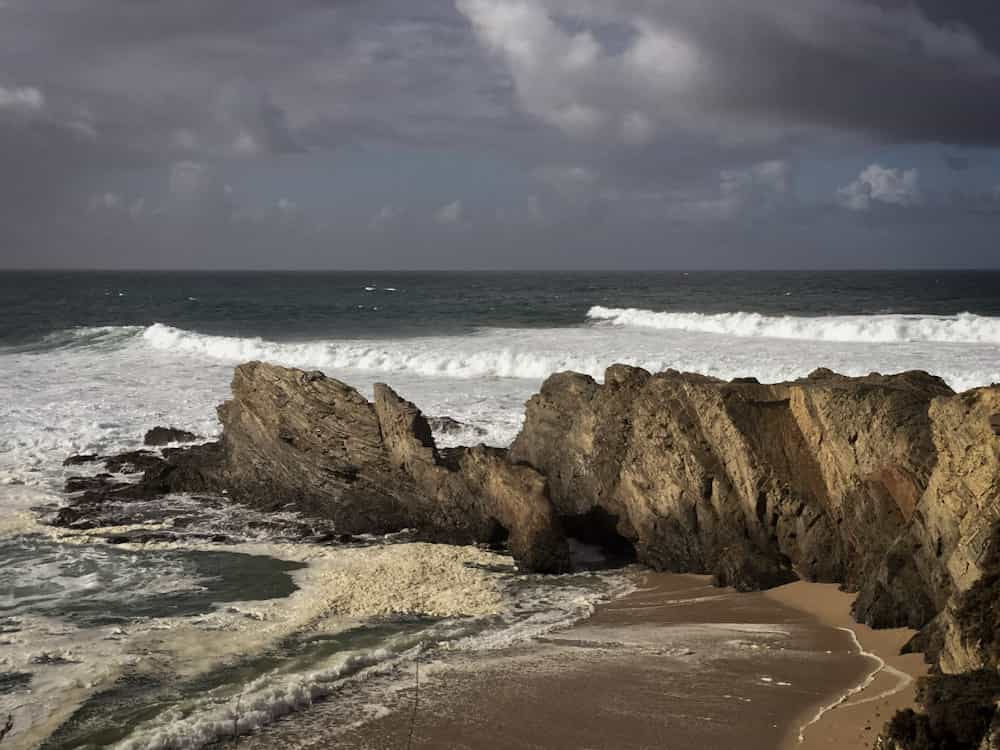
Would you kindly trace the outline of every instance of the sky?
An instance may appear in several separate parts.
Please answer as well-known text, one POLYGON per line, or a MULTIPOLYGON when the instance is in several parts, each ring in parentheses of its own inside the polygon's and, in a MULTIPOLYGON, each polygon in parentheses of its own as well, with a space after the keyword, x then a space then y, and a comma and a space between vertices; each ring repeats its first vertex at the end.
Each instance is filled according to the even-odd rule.
POLYGON ((1000 6, 989 0, 282 0, 0 0, 0 268, 305 269, 644 269, 1000 268, 1000 6))

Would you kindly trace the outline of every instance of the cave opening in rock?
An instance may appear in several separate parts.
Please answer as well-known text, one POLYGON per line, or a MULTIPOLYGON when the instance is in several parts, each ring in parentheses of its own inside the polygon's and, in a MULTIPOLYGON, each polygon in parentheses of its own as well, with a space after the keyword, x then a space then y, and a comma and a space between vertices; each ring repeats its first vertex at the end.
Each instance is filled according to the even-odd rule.
POLYGON ((488 537, 486 541, 489 548, 495 551, 500 551, 506 549, 509 539, 509 530, 495 519, 491 519, 491 527, 488 537))
POLYGON ((570 541, 571 553, 574 567, 583 568, 616 567, 636 562, 636 552, 633 542, 618 531, 618 517, 601 507, 595 507, 586 513, 561 517, 564 532, 570 541))

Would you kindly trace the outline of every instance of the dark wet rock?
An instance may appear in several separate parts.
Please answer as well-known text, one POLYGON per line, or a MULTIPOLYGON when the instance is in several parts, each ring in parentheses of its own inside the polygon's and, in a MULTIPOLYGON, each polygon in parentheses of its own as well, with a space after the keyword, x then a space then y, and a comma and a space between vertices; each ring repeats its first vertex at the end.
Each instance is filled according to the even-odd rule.
POLYGON ((0 695, 12 693, 25 690, 29 687, 32 677, 31 673, 7 672, 0 672, 0 695))
POLYGON ((96 454, 76 454, 78 455, 73 455, 67 458, 63 461, 63 466, 71 466, 87 464, 99 461, 101 457, 96 454))
POLYGON ((153 428, 146 432, 143 441, 146 446, 163 446, 173 443, 179 443, 192 442, 198 440, 198 436, 188 431, 176 428, 159 426, 153 428))
POLYGON ((106 469, 110 472, 118 474, 134 474, 143 472, 160 464, 162 460, 158 454, 144 450, 137 450, 111 456, 106 456, 101 459, 106 469))
POLYGON ((77 661, 71 660, 59 655, 54 655, 46 653, 42 653, 31 658, 30 663, 34 665, 45 666, 60 666, 80 663, 77 661))
POLYGON ((104 538, 107 543, 112 545, 133 544, 168 543, 177 541, 178 535, 170 531, 152 530, 134 530, 132 531, 109 535, 104 538))
POLYGON ((956 675, 931 675, 919 681, 916 699, 923 709, 922 714, 909 709, 899 712, 892 718, 876 745, 883 750, 993 750, 1000 735, 997 704, 1000 699, 1000 673, 993 669, 983 669, 956 675))

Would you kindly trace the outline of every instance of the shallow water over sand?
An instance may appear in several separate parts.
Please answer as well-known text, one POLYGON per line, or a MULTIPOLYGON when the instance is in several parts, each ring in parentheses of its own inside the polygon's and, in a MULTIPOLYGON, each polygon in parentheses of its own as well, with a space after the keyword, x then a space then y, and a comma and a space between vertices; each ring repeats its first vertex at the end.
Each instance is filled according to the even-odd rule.
POLYGON ((241 745, 259 749, 278 746, 315 749, 333 746, 353 750, 406 746, 413 720, 413 747, 522 750, 530 748, 632 750, 654 747, 687 750, 733 747, 774 750, 788 740, 817 708, 861 682, 872 669, 871 659, 860 654, 852 636, 759 594, 744 594, 713 588, 704 577, 638 573, 641 589, 599 608, 593 617, 576 625, 500 651, 433 660, 421 665, 418 708, 413 717, 414 670, 368 686, 384 710, 359 724, 335 698, 304 715, 276 725, 241 745))

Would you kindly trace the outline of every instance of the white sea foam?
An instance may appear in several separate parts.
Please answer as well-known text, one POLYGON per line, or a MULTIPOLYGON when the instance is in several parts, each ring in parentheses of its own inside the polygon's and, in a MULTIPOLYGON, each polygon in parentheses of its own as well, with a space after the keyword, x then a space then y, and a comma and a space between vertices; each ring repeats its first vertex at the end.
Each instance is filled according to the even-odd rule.
POLYGON ((591 320, 604 321, 613 325, 717 334, 732 336, 837 342, 885 343, 900 342, 919 342, 1000 344, 1000 318, 987 317, 966 313, 953 316, 885 315, 808 317, 786 316, 769 316, 756 313, 740 312, 712 314, 655 311, 632 308, 611 308, 595 306, 586 313, 591 320))
POLYGON ((244 338, 206 335, 156 324, 143 331, 143 338, 154 348, 234 361, 262 360, 302 367, 324 367, 336 370, 358 370, 376 372, 402 372, 431 377, 450 377, 460 379, 501 378, 541 379, 553 372, 572 369, 591 373, 602 369, 600 355, 575 355, 569 352, 546 353, 503 344, 498 340, 489 348, 455 348, 454 344, 470 343, 464 339, 453 343, 446 338, 428 341, 424 339, 383 342, 326 341, 294 342, 275 342, 256 337, 244 338))
MULTIPOLYGON (((349 373, 397 373, 404 376, 482 381, 497 378, 538 381, 555 372, 572 370, 600 378, 608 365, 618 362, 640 366, 654 372, 670 368, 692 371, 724 378, 752 375, 768 383, 802 376, 820 365, 848 374, 859 375, 875 370, 889 372, 922 368, 941 375, 959 390, 1000 380, 1000 321, 996 322, 997 345, 986 341, 990 325, 981 324, 980 343, 960 343, 930 340, 934 328, 929 319, 922 319, 927 339, 908 339, 896 329, 895 339, 888 339, 889 323, 881 338, 874 332, 881 324, 873 321, 849 323, 839 319, 792 319, 787 338, 798 329, 802 334, 796 349, 771 341, 771 336, 747 331, 771 331, 765 326, 745 329, 706 317, 718 336, 705 336, 702 331, 617 327, 605 330, 590 328, 503 330, 484 330, 477 335, 393 340, 278 342, 257 338, 211 336, 156 324, 143 331, 142 339, 153 348, 232 362, 259 359, 292 366, 312 367, 349 373)), ((961 342, 961 325, 954 326, 953 336, 961 342)))

